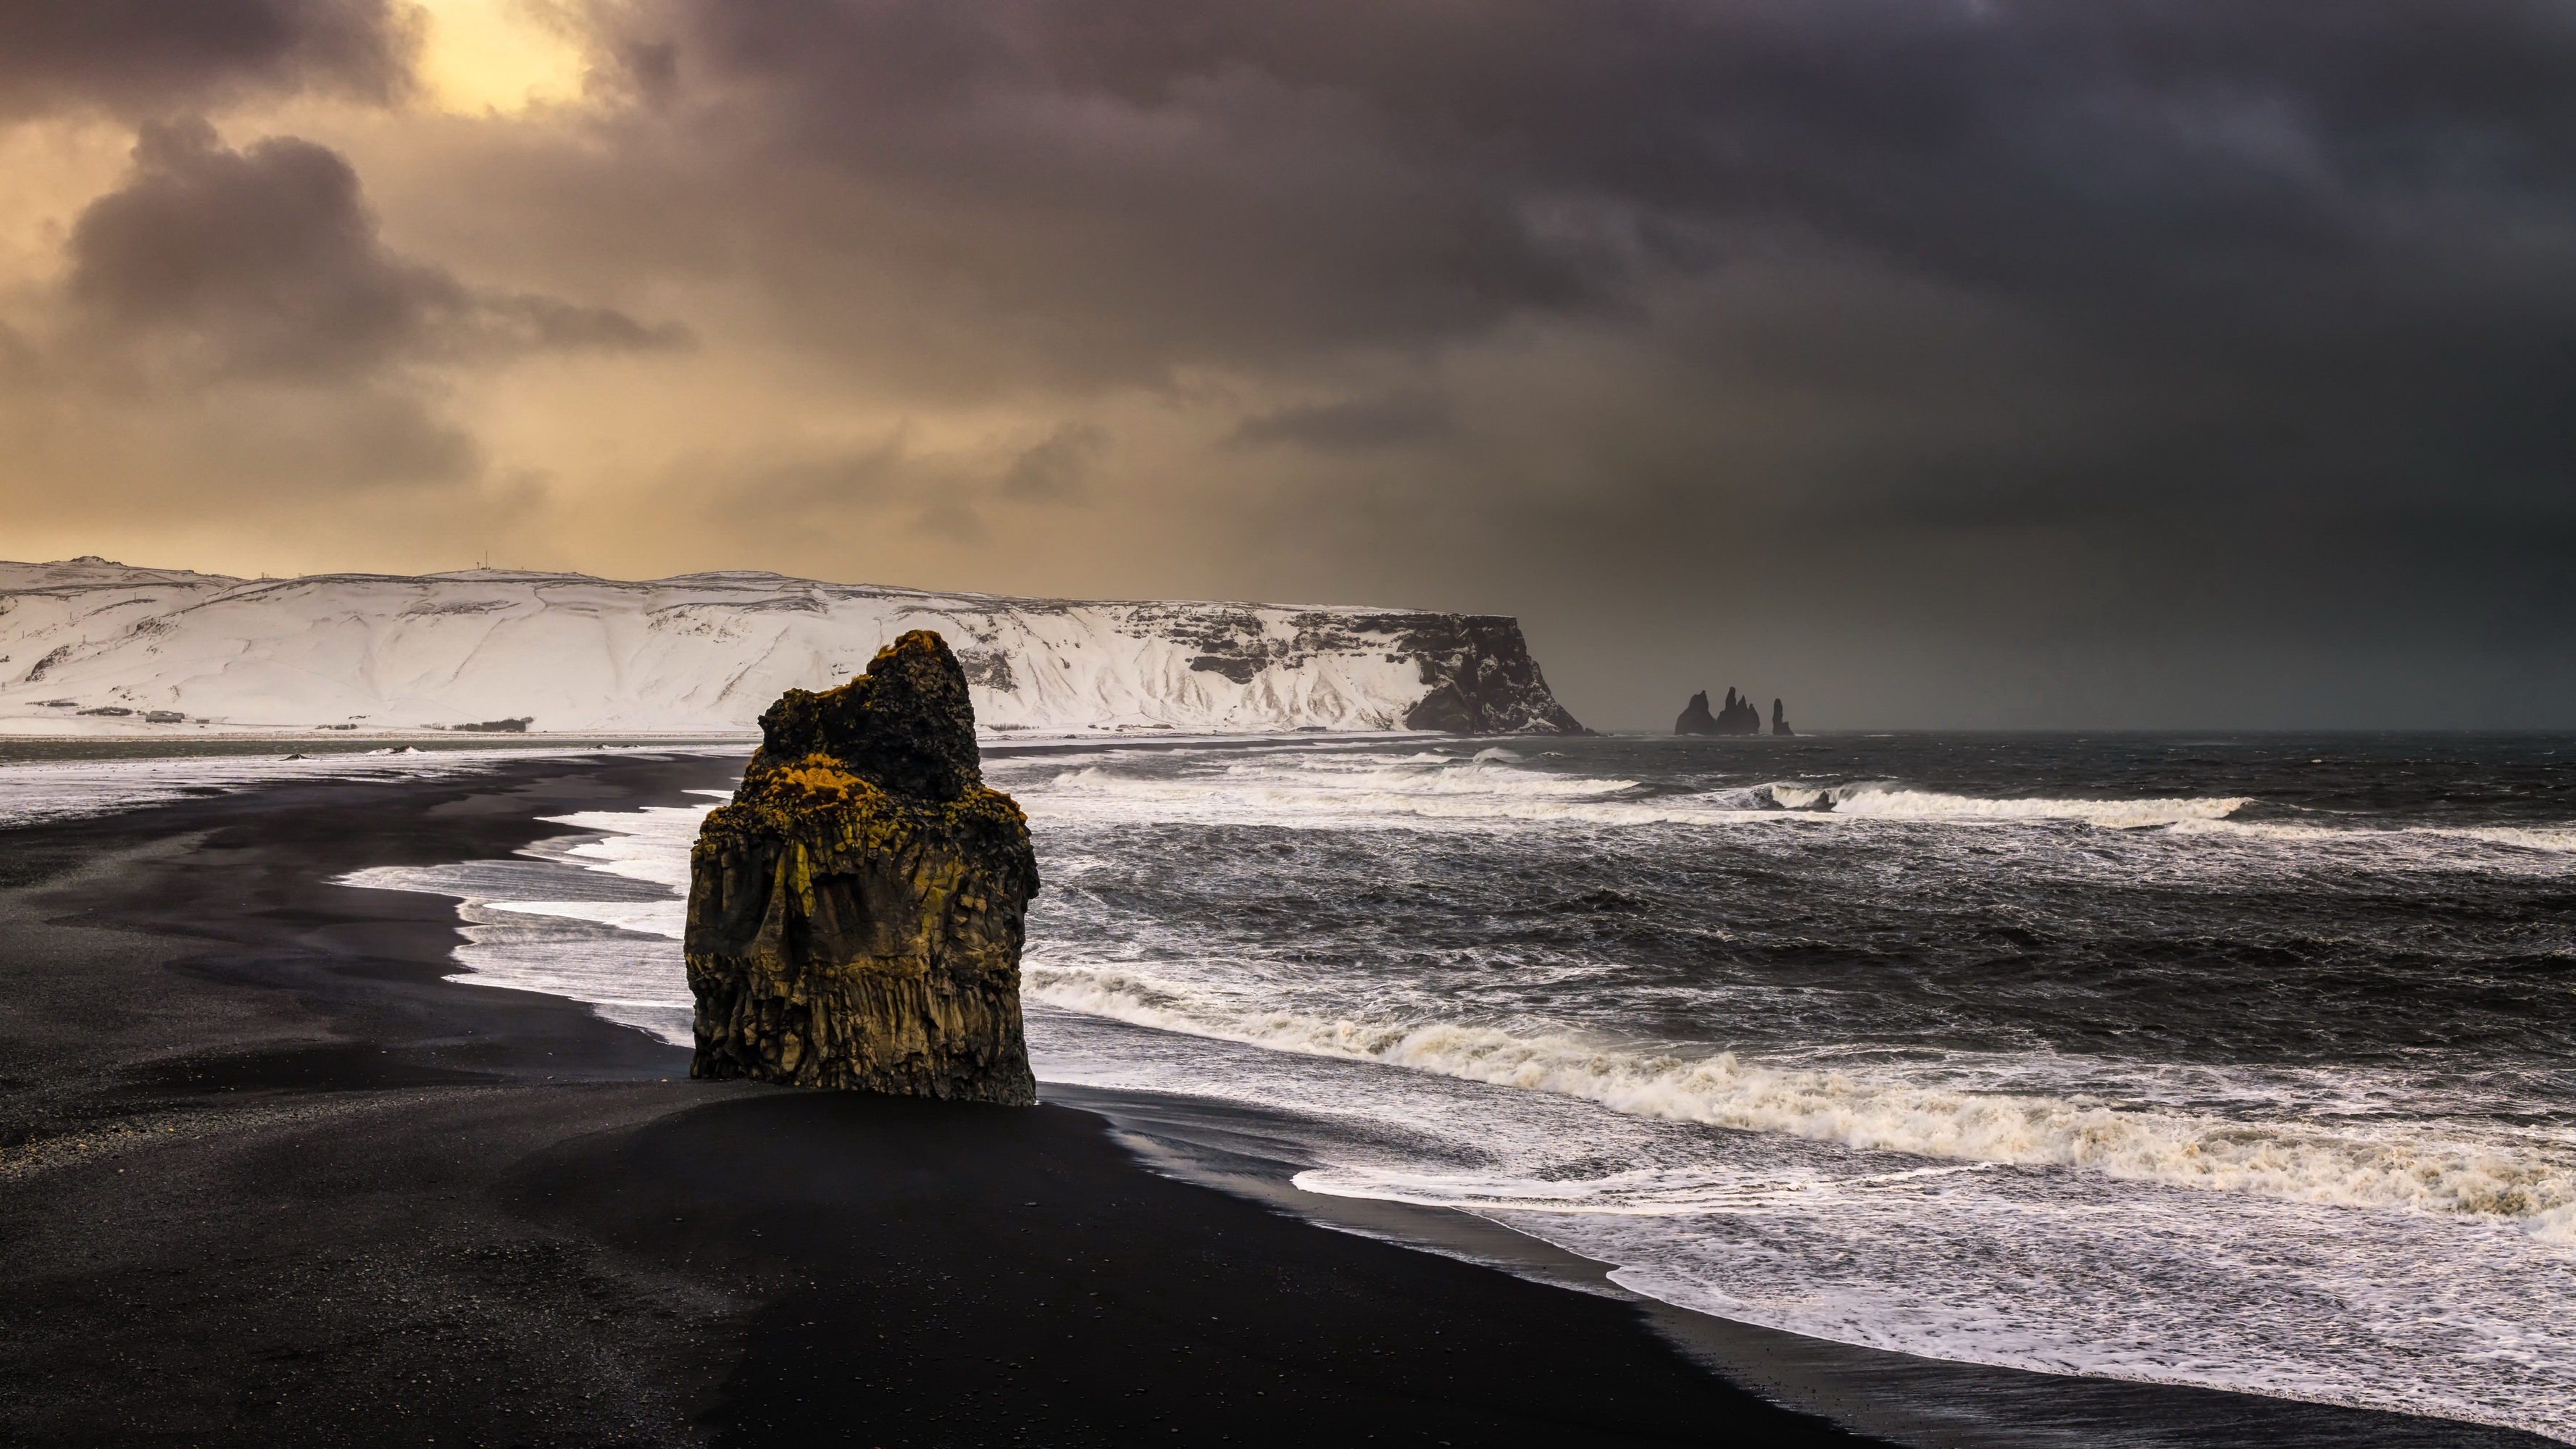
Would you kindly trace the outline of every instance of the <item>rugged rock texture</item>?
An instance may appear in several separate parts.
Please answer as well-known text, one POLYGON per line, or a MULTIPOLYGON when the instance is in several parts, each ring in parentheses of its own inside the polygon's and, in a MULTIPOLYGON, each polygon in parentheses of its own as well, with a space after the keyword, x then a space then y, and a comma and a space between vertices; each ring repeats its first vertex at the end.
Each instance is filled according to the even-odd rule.
MULTIPOLYGON (((1740 697, 1731 687, 1727 692, 1723 707, 1712 717, 1706 691, 1696 693, 1676 723, 1675 734, 1706 734, 1732 736, 1760 735, 1763 731, 1761 713, 1748 696, 1740 697)), ((1786 733, 1785 724, 1780 724, 1779 732, 1786 733)), ((1778 704, 1775 700, 1775 720, 1778 713, 1778 704)))
POLYGON ((823 694, 789 689, 761 718, 763 740, 732 803, 711 813, 693 850, 685 954, 696 1005, 693 1075, 1026 1105, 1036 1101, 1018 998, 1025 906, 1040 884, 1024 816, 1008 797, 983 786, 965 674, 937 633, 915 630, 880 652, 859 679, 823 694))
POLYGON ((1776 737, 1793 737, 1795 733, 1786 720, 1783 701, 1775 696, 1772 712, 1772 722, 1771 733, 1776 737))
POLYGON ((1705 735, 1719 733, 1718 722, 1711 713, 1707 694, 1704 690, 1694 693, 1682 714, 1676 719, 1675 735, 1705 735))
POLYGON ((1729 735, 1759 735, 1763 732, 1760 710, 1752 704, 1750 695, 1740 696, 1730 688, 1725 706, 1719 713, 1720 732, 1729 735))
POLYGON ((1497 616, 1436 615, 1390 617, 1386 626, 1404 625, 1397 647, 1414 658, 1428 692, 1404 717, 1404 728, 1474 734, 1503 733, 1589 734, 1552 696, 1514 618, 1497 616))

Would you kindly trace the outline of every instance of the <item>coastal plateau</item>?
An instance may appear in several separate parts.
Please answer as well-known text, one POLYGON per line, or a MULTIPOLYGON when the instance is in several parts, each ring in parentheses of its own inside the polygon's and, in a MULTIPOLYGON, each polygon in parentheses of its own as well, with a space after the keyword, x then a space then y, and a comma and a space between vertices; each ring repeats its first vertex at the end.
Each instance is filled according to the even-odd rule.
POLYGON ((484 570, 417 576, 342 574, 252 580, 83 559, 43 564, 0 563, 0 735, 253 731, 568 733, 628 736, 749 732, 765 706, 789 688, 822 690, 852 679, 883 645, 913 628, 937 629, 957 653, 981 728, 990 733, 1365 731, 1567 734, 1583 728, 1552 695, 1513 618, 1367 607, 1006 598, 718 571, 632 583, 566 573, 484 570))

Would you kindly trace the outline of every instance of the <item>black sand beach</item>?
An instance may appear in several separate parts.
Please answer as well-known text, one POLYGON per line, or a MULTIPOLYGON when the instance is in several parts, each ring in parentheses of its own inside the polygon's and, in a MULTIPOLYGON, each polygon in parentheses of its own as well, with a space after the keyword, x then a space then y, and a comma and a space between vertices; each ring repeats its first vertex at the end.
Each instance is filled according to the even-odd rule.
POLYGON ((0 1221, 12 1262, 0 1309, 0 1436, 17 1443, 683 1444, 788 1439, 876 1444, 1853 1442, 1706 1374, 1625 1305, 1306 1225, 1240 1199, 1145 1172, 1093 1116, 688 1083, 685 1054, 548 998, 443 983, 452 916, 439 899, 323 885, 340 870, 501 854, 538 833, 541 810, 657 801, 727 773, 719 763, 520 764, 477 783, 293 787, 14 832, 7 836, 0 1221))
POLYGON ((975 1107, 687 1081, 687 1055, 563 1000, 445 982, 456 923, 439 898, 324 885, 343 870, 495 856, 551 830, 536 814, 668 802, 731 775, 723 760, 613 756, 513 763, 475 781, 290 786, 0 833, 0 1240, 0 1442, 34 1444, 1536 1444, 1820 1444, 1870 1441, 1731 1384, 1710 1362, 1852 1423, 1915 1426, 1907 1442, 2540 1443, 2521 1434, 2222 1394, 2057 1380, 1818 1346, 1790 1354, 1767 1336, 1313 1226, 1257 1201, 1150 1172, 1091 1111, 975 1107), (1974 1413, 1942 1401, 1935 1378, 1992 1400, 1974 1413), (2051 1416, 2049 1397, 2095 1409, 2051 1416))

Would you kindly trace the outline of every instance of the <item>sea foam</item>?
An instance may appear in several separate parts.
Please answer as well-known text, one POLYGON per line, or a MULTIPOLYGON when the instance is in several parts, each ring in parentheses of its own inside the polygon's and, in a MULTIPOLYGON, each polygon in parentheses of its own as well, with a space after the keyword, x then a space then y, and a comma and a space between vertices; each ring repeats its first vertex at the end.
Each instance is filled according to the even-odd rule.
MULTIPOLYGON (((1347 1058, 1592 1101, 1621 1112, 1837 1143, 1847 1147, 1990 1164, 2057 1167, 2181 1187, 2253 1193, 2315 1203, 2516 1219, 2552 1241, 2565 1241, 2576 1214, 2576 1143, 2468 1142, 2409 1127, 2257 1120, 2110 1107, 2100 1102, 2040 1095, 1971 1092, 1907 1081, 1902 1076, 1794 1068, 1741 1059, 1735 1053, 1602 1043, 1561 1035, 1531 1035, 1457 1022, 1397 1022, 1232 1009, 1190 986, 1125 970, 1031 966, 1030 995, 1068 1009, 1279 1050, 1347 1058)), ((1560 1197, 1553 1211, 1601 1210, 1560 1197)), ((1623 1195, 1620 1210, 1646 1210, 1623 1195)))
POLYGON ((448 979, 476 986, 542 992, 590 1004, 603 1019, 638 1028, 676 1045, 690 1042, 693 1003, 679 946, 684 934, 690 846, 711 805, 580 812, 541 819, 592 833, 586 837, 545 840, 517 852, 520 861, 364 869, 338 878, 336 884, 457 896, 465 944, 454 954, 463 970, 448 979), (533 885, 546 895, 522 894, 533 885))
POLYGON ((1979 798, 1872 782, 1809 785, 1785 781, 1682 792, 1649 789, 1639 780, 1524 767, 1518 753, 1492 747, 1478 752, 1286 751, 1211 761, 1202 770, 1149 774, 1123 770, 1114 754, 1064 770, 1045 760, 1015 761, 1014 777, 1032 790, 1031 808, 1055 819, 1147 819, 1178 822, 1327 824, 1337 828, 1428 828, 1568 824, 1631 826, 1806 820, 1988 823, 2076 822, 2125 829, 2225 819, 2251 802, 2245 797, 2147 799, 1979 798))
POLYGON ((2252 802, 2248 797, 2117 799, 2098 800, 2048 797, 1978 798, 1874 783, 1813 788, 1773 782, 1756 790, 1785 810, 1830 813, 1841 818, 1976 823, 1982 822, 2079 821, 2108 828, 2131 829, 2224 819, 2252 802))

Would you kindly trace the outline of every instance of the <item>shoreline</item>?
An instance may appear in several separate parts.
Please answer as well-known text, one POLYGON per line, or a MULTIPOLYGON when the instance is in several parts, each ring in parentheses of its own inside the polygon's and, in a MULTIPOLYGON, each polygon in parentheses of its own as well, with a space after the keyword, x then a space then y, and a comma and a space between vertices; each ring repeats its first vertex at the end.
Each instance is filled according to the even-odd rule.
POLYGON ((1047 1085, 1035 1112, 687 1081, 686 1054, 562 999, 446 981, 459 931, 447 898, 324 885, 350 868, 489 857, 567 828, 536 823, 540 813, 670 803, 732 774, 729 760, 620 755, 521 759, 466 778, 291 784, 0 833, 1 1020, 0 1223, 21 1264, 0 1296, 0 1430, 42 1442, 699 1444, 797 1431, 870 1443, 1413 1442, 1855 1443, 1865 1441, 1767 1401, 1782 1398, 1898 1443, 2108 1443, 2234 1443, 2548 1444, 2515 1431, 2212 1391, 1994 1370, 1803 1340, 1646 1302, 1600 1279, 1601 1268, 1469 1215, 1297 1193, 1257 1160, 1227 1161, 1209 1103, 1047 1085))
POLYGON ((1001 1109, 687 1081, 686 1054, 559 999, 442 981, 458 933, 446 899, 323 885, 345 869, 493 856, 558 828, 534 823, 547 810, 661 803, 728 764, 641 760, 512 763, 469 780, 280 787, 10 831, 0 895, 10 1071, 0 1090, 0 1228, 17 1259, 0 1301, 0 1437, 29 1442, 724 1444, 791 1431, 867 1443, 1518 1442, 1828 1444, 1863 1442, 1721 1382, 1656 1335, 1633 1308, 1291 1220, 1255 1202, 1154 1174, 1110 1140, 1105 1121, 1064 1107, 1001 1109))
POLYGON ((1262 1114, 1239 1103, 1041 1082, 1041 1100, 1075 1105, 1109 1119, 1126 1145, 1159 1171, 1263 1202, 1303 1220, 1505 1271, 1532 1281, 1631 1304, 1687 1356, 1722 1378, 1859 1434, 1923 1449, 1999 1449, 2003 1446, 2276 1446, 2280 1449, 2359 1449, 2363 1446, 2441 1446, 2445 1449, 2544 1449, 2560 1441, 2509 1427, 2178 1383, 2058 1374, 1864 1347, 1726 1319, 1649 1297, 1615 1282, 1617 1267, 1520 1232, 1504 1221, 1450 1208, 1305 1192, 1288 1180, 1297 1165, 1245 1150, 1263 1139, 1262 1114))

